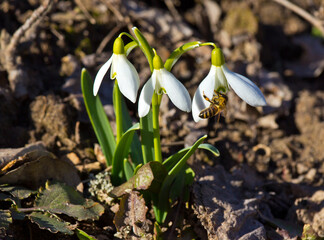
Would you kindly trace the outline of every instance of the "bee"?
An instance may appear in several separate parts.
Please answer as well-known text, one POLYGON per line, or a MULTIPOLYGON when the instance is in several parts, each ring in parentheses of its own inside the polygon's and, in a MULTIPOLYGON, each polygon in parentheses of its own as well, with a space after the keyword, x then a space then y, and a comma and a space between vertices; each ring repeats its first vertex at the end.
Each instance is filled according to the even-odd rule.
POLYGON ((226 104, 228 99, 226 95, 219 92, 216 92, 216 90, 214 90, 214 94, 211 100, 203 93, 203 98, 209 102, 210 102, 210 106, 204 109, 200 112, 199 117, 205 119, 210 118, 217 115, 218 113, 218 116, 217 123, 219 120, 221 112, 226 111, 226 104))

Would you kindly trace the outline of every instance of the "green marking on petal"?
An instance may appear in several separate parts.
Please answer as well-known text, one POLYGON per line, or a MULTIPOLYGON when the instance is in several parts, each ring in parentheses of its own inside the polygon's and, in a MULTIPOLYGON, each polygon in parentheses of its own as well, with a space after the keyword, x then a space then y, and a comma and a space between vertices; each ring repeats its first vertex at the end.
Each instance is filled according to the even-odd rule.
POLYGON ((112 75, 111 79, 115 79, 117 74, 116 73, 115 71, 112 75))
POLYGON ((166 94, 166 90, 165 89, 161 87, 158 92, 155 92, 159 95, 166 94))
POLYGON ((225 93, 227 92, 226 88, 225 88, 221 86, 217 88, 216 92, 220 92, 225 93))

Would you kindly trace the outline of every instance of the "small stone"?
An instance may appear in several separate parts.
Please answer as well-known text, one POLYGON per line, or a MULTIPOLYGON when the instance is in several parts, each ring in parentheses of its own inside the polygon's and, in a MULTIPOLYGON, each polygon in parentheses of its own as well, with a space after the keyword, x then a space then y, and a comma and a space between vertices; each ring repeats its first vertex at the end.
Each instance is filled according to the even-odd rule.
POLYGON ((308 168, 303 164, 301 163, 297 163, 296 170, 297 168, 297 173, 299 174, 303 174, 307 172, 308 168))
POLYGON ((315 168, 313 168, 309 170, 305 177, 307 180, 313 181, 316 175, 317 171, 315 168))

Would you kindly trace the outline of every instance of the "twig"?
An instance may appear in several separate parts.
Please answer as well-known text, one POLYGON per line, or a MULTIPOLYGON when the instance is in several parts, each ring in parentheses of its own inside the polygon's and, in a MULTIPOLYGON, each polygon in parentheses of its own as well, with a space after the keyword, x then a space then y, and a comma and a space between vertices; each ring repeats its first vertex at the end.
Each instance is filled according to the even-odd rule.
POLYGON ((54 0, 47 0, 44 5, 42 5, 35 10, 32 14, 18 30, 16 30, 11 39, 6 49, 7 59, 8 63, 15 64, 15 54, 17 47, 21 40, 24 35, 27 39, 29 37, 24 34, 30 29, 41 21, 47 14, 52 8, 54 4, 54 0))
POLYGON ((92 24, 96 24, 96 21, 91 15, 87 9, 84 5, 82 1, 80 0, 75 0, 75 2, 79 7, 80 9, 86 17, 90 22, 92 24))
POLYGON ((34 38, 35 34, 27 34, 32 33, 30 30, 38 25, 44 18, 52 9, 54 5, 58 0, 46 0, 43 5, 39 6, 32 14, 24 23, 24 24, 17 29, 9 41, 5 43, 1 52, 0 60, 8 74, 8 79, 11 90, 14 92, 15 97, 20 98, 26 97, 28 94, 28 87, 34 84, 30 79, 31 79, 27 72, 24 68, 22 64, 18 63, 19 55, 17 52, 18 46, 21 42, 23 38, 24 41, 29 41, 34 38))
POLYGON ((321 31, 321 32, 324 37, 324 25, 322 21, 316 18, 298 6, 292 3, 287 0, 272 0, 274 1, 289 9, 297 14, 309 22, 321 31))
POLYGON ((181 16, 175 7, 173 3, 173 1, 169 0, 164 0, 165 3, 167 7, 175 19, 179 21, 181 20, 181 16))
POLYGON ((126 24, 129 31, 130 32, 132 32, 132 26, 133 28, 130 18, 128 17, 129 16, 124 14, 124 15, 116 8, 114 4, 112 4, 110 0, 101 0, 102 2, 106 4, 110 11, 112 11, 115 16, 116 16, 118 21, 126 24))
POLYGON ((98 54, 102 53, 103 50, 108 43, 115 34, 120 31, 120 29, 124 27, 126 24, 127 23, 123 23, 121 24, 120 24, 113 28, 104 38, 99 45, 96 51, 96 54, 98 54))

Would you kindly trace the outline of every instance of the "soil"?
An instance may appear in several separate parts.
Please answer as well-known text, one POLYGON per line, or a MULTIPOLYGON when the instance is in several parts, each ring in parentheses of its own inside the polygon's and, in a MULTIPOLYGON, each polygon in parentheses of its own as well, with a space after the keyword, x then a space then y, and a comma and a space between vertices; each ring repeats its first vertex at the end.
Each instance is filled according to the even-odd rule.
MULTIPOLYGON (((80 85, 81 68, 85 67, 94 77, 99 68, 111 56, 113 39, 121 32, 129 32, 133 26, 137 26, 165 61, 173 49, 189 41, 214 42, 223 49, 228 67, 232 70, 248 77, 260 87, 267 101, 267 106, 254 108, 247 105, 232 90, 228 94, 227 110, 218 123, 216 117, 196 124, 190 114, 181 112, 164 96, 162 101, 160 118, 162 151, 165 158, 186 146, 191 146, 201 135, 208 134, 207 142, 215 146, 221 154, 217 158, 199 149, 188 163, 195 171, 196 177, 192 187, 189 207, 182 211, 184 216, 182 227, 168 229, 168 236, 193 236, 198 239, 298 239, 307 225, 316 236, 324 237, 324 51, 323 37, 316 34, 316 29, 303 18, 274 1, 175 1, 111 1, 101 0, 51 1, 43 0, 14 1, 4 0, 0 4, 0 149, 11 149, 8 154, 15 155, 18 148, 41 142, 43 147, 60 159, 69 159, 76 167, 81 180, 86 183, 91 176, 105 170, 104 162, 94 149, 97 142, 84 106, 80 85), (16 31, 41 7, 49 3, 49 7, 20 35, 16 31), (186 235, 189 224, 193 235, 186 235)), ((210 67, 210 49, 203 47, 185 53, 171 71, 186 87, 192 97, 201 80, 207 75, 210 67)), ((50 239, 73 239, 67 236, 53 234, 32 225, 26 226, 18 220, 6 234, 7 239, 43 239, 44 233, 50 239)), ((112 221, 112 213, 107 206, 107 211, 98 222, 80 223, 83 229, 98 239, 111 239, 116 230, 112 221)), ((150 77, 150 70, 144 55, 136 48, 128 57, 140 74, 141 85, 150 77)), ((112 81, 104 80, 100 90, 100 96, 113 127, 115 119, 112 106, 112 81)), ((324 1, 304 1, 294 0, 292 2, 324 22, 324 1)), ((138 122, 137 104, 126 101, 134 122, 138 122)), ((1 158, 0 167, 8 163, 9 159, 1 158)), ((84 184, 84 195, 89 187, 84 184)))

